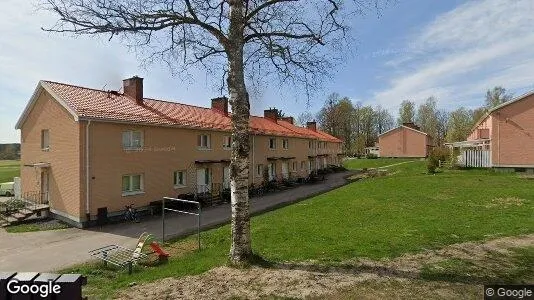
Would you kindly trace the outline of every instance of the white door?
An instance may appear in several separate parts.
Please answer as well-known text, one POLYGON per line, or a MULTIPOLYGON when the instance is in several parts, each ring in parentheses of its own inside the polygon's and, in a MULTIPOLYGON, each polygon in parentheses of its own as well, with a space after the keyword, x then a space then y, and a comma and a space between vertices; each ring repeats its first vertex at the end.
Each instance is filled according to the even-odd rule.
POLYGON ((274 163, 270 163, 269 165, 268 163, 268 168, 269 180, 274 180, 275 178, 276 170, 275 165, 274 163))
POLYGON ((282 165, 282 175, 284 179, 290 178, 289 177, 289 167, 288 162, 283 162, 282 165))
POLYGON ((223 170, 223 188, 225 189, 229 189, 230 187, 230 168, 229 166, 225 166, 223 170))
POLYGON ((200 193, 205 193, 210 191, 211 181, 211 175, 208 168, 203 168, 201 169, 197 169, 197 192, 200 193))
POLYGON ((325 157, 323 157, 323 168, 326 168, 328 164, 327 163, 327 158, 325 157))

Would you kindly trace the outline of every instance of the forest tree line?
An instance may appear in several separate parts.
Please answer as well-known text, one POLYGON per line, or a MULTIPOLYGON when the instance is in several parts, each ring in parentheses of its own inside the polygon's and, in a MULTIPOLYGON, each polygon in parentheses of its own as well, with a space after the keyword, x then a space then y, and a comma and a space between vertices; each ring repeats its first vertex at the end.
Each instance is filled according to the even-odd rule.
POLYGON ((498 86, 486 91, 484 104, 480 107, 472 109, 463 106, 451 111, 437 107, 438 99, 432 96, 417 106, 414 101, 404 100, 401 104, 396 118, 385 108, 380 106, 364 105, 359 102, 354 103, 347 97, 342 97, 336 93, 330 94, 319 112, 314 115, 308 112, 303 113, 297 118, 297 122, 304 126, 307 120, 316 119, 321 129, 332 135, 344 140, 344 152, 352 154, 364 154, 364 148, 374 146, 377 141, 379 135, 404 123, 415 123, 424 132, 432 136, 438 146, 446 142, 455 142, 465 140, 478 120, 482 118, 490 109, 512 99, 512 94, 508 93, 505 88, 498 86))

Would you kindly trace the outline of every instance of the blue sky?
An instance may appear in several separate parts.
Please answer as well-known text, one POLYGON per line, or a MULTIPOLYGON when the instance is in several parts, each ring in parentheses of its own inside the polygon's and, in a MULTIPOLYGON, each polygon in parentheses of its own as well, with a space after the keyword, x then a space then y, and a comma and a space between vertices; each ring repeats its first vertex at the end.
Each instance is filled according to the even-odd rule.
MULTIPOLYGON (((327 81, 313 97, 309 110, 314 113, 319 110, 328 94, 335 92, 364 104, 381 105, 396 115, 400 101, 407 99, 420 103, 430 96, 438 97, 438 106, 450 110, 460 106, 476 107, 482 104, 486 90, 500 84, 517 95, 534 88, 534 0, 492 0, 458 1, 398 0, 384 11, 381 16, 369 15, 352 21, 352 32, 356 39, 353 55, 337 68, 335 76, 327 81)), ((72 37, 42 32, 39 27, 54 24, 55 16, 36 10, 31 1, 3 0, 0 20, 0 143, 18 142, 20 133, 13 128, 39 80, 44 79, 70 83, 94 88, 119 89, 122 80, 135 74, 145 78, 145 96, 209 107, 211 98, 219 94, 213 79, 194 69, 188 77, 173 77, 165 65, 151 65, 146 68, 141 67, 135 55, 117 41, 109 42, 106 38, 72 37)), ((304 95, 288 101, 284 88, 272 85, 253 98, 252 109, 253 114, 261 114, 265 108, 274 106, 283 110, 286 115, 297 115, 306 110, 304 95)))

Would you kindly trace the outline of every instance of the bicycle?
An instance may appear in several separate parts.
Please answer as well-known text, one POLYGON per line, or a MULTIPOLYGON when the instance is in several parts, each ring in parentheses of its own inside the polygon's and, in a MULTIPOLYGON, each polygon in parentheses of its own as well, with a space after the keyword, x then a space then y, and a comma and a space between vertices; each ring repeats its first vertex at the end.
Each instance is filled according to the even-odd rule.
POLYGON ((131 204, 125 206, 124 220, 127 221, 133 221, 139 224, 140 220, 138 216, 137 211, 133 206, 133 204, 131 204))

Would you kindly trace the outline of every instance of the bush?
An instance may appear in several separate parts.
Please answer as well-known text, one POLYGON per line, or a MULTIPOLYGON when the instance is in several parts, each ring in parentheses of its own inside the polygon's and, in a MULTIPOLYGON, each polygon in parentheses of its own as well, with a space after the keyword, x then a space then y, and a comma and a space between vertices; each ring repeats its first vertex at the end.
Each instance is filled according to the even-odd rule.
POLYGON ((366 156, 367 159, 377 159, 378 157, 378 155, 372 153, 368 153, 366 156))
POLYGON ((451 157, 449 150, 446 148, 441 147, 439 148, 435 148, 430 151, 427 162, 427 168, 428 172, 432 174, 436 172, 440 165, 440 160, 442 163, 450 161, 450 157, 451 157))

